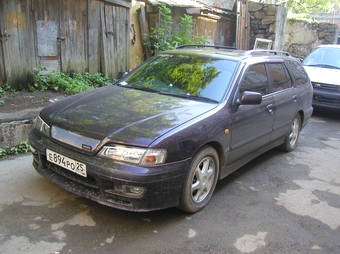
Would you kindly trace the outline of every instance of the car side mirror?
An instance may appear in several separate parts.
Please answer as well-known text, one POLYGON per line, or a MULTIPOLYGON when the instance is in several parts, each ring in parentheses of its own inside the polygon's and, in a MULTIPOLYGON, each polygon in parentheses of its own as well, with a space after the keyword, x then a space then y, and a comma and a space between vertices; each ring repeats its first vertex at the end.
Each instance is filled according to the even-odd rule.
POLYGON ((237 102, 238 105, 257 105, 262 103, 262 94, 258 92, 248 91, 244 91, 241 97, 241 98, 238 99, 237 102))

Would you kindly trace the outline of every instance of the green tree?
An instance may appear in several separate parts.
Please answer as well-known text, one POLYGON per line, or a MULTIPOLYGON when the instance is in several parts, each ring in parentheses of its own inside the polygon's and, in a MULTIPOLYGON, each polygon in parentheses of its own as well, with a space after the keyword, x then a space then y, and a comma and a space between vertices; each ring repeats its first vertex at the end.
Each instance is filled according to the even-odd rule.
POLYGON ((179 25, 179 31, 174 33, 173 27, 173 23, 171 14, 171 10, 167 7, 163 5, 159 7, 159 28, 151 28, 151 33, 144 36, 149 36, 150 42, 145 44, 150 47, 153 54, 158 52, 176 48, 178 45, 187 44, 197 44, 195 43, 203 44, 207 42, 204 36, 194 36, 193 33, 194 21, 192 16, 185 14, 181 19, 179 25))
POLYGON ((299 0, 291 1, 289 0, 284 2, 289 11, 296 14, 304 14, 309 15, 310 13, 323 12, 329 12, 327 11, 338 9, 340 6, 340 0, 299 0))

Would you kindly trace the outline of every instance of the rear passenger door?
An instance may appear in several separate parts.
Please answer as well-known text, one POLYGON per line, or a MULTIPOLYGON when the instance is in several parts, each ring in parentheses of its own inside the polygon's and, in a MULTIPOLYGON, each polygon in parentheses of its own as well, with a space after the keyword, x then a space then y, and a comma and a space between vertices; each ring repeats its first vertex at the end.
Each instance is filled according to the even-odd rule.
POLYGON ((271 138, 272 142, 273 141, 289 133, 291 126, 291 124, 297 112, 298 108, 298 102, 297 104, 298 95, 296 91, 292 85, 292 81, 287 69, 284 63, 267 63, 269 83, 270 83, 272 87, 272 93, 274 100, 275 107, 274 108, 274 113, 273 132, 271 138))
POLYGON ((269 90, 269 86, 266 68, 265 64, 254 64, 248 68, 239 88, 238 95, 236 95, 240 98, 244 91, 251 91, 260 92, 263 97, 262 103, 259 105, 240 105, 237 110, 232 116, 231 141, 230 151, 228 163, 230 164, 235 162, 240 159, 265 146, 269 143, 272 130, 274 115, 273 116, 274 100, 269 90))

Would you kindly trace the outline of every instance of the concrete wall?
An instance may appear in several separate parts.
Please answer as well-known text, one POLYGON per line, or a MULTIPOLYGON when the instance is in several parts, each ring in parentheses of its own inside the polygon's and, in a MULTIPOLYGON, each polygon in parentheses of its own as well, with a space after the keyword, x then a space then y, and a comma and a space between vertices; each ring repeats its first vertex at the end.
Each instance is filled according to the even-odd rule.
POLYGON ((35 123, 33 119, 29 120, 14 121, 5 123, 0 123, 0 148, 10 147, 19 145, 21 141, 28 140, 28 135, 30 131, 34 128, 35 123))
POLYGON ((145 57, 143 52, 140 27, 139 18, 137 11, 141 6, 141 4, 145 4, 138 1, 132 0, 132 6, 130 10, 130 41, 128 42, 130 45, 130 70, 132 70, 143 62, 144 62, 145 57))
POLYGON ((310 51, 320 44, 337 44, 337 37, 339 29, 337 25, 329 23, 315 23, 317 22, 310 23, 306 21, 292 20, 287 21, 286 30, 285 43, 284 50, 288 52, 297 57, 301 57, 303 58, 308 55, 310 51))

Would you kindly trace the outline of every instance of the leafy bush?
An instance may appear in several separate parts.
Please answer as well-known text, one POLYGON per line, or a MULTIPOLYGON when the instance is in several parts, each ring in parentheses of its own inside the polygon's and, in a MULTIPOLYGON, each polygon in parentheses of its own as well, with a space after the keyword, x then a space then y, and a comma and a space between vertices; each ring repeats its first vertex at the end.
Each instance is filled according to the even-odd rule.
POLYGON ((14 90, 6 83, 1 86, 0 87, 0 106, 4 104, 5 103, 4 100, 1 99, 1 95, 6 93, 7 91, 14 92, 14 90))
POLYGON ((6 83, 1 86, 0 87, 0 94, 3 94, 7 92, 8 91, 13 91, 11 87, 6 83))
POLYGON ((172 20, 171 11, 168 7, 164 6, 159 6, 159 28, 151 28, 151 33, 144 36, 149 36, 150 42, 145 44, 151 48, 153 54, 162 51, 176 48, 178 46, 184 44, 205 44, 207 41, 204 36, 194 36, 193 33, 194 21, 191 15, 184 14, 184 17, 181 17, 179 25, 179 31, 173 31, 173 24, 172 20))
POLYGON ((40 91, 49 90, 61 92, 68 94, 74 94, 93 89, 99 87, 108 85, 112 81, 100 73, 92 74, 86 73, 83 75, 78 73, 74 73, 68 74, 61 72, 54 72, 47 75, 39 75, 39 72, 44 68, 38 67, 33 69, 34 85, 28 85, 30 91, 40 91))
POLYGON ((0 148, 0 157, 3 157, 7 155, 23 153, 28 153, 26 152, 30 151, 30 146, 28 142, 29 141, 21 141, 19 145, 14 147, 10 147, 0 148))

